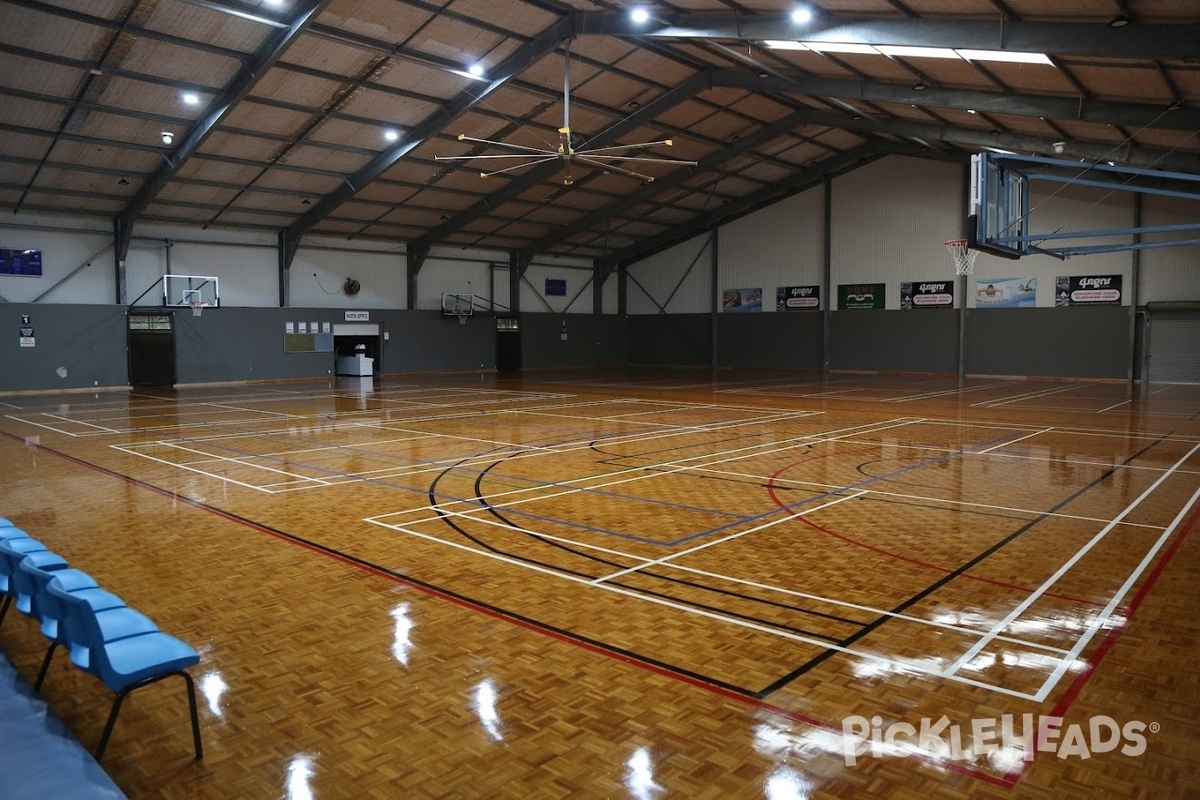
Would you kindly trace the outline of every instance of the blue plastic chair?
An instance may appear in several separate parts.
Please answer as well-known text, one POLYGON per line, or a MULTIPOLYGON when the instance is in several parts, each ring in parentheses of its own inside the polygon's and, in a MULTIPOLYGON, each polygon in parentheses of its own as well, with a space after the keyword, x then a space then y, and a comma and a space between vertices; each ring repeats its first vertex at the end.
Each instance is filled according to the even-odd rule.
POLYGON ((128 608, 121 598, 100 588, 91 576, 79 570, 67 568, 65 560, 53 552, 45 551, 28 554, 19 564, 13 576, 18 610, 40 622, 41 632, 51 641, 34 685, 35 692, 40 690, 57 647, 67 643, 58 623, 64 614, 60 601, 45 590, 51 579, 57 579, 66 590, 87 602, 92 609, 105 618, 106 640, 156 630, 156 626, 145 615, 128 608))
MULTIPOLYGON (((175 637, 157 630, 106 641, 105 624, 100 617, 103 612, 96 612, 78 592, 71 593, 54 577, 47 585, 45 591, 61 602, 61 617, 56 620, 70 650, 71 661, 78 667, 98 677, 116 695, 103 735, 95 753, 96 761, 101 760, 125 697, 134 690, 174 675, 182 676, 186 683, 196 759, 200 760, 203 756, 194 684, 186 669, 199 663, 199 654, 187 644, 175 637)), ((42 609, 46 615, 52 612, 49 607, 42 609)))
POLYGON ((40 541, 25 536, 17 538, 0 539, 0 595, 3 599, 0 603, 0 624, 2 624, 15 594, 12 577, 19 562, 28 554, 48 550, 40 541))

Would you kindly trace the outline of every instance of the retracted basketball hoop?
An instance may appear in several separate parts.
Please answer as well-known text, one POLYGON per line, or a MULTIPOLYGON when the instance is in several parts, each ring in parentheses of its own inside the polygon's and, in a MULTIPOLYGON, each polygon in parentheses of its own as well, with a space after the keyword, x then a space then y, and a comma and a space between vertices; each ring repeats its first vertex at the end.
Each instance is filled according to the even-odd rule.
POLYGON ((972 275, 978 251, 970 248, 968 240, 964 238, 957 238, 943 242, 955 262, 955 275, 972 275))

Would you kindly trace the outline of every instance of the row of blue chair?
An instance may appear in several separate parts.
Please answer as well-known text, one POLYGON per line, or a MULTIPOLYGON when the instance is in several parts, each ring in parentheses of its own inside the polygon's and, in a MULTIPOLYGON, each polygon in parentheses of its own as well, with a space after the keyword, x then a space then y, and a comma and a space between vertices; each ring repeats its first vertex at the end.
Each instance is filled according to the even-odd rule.
POLYGON ((194 683, 186 669, 200 662, 198 653, 183 641, 163 632, 145 615, 128 607, 120 597, 99 587, 96 581, 81 570, 69 568, 65 559, 4 518, 0 520, 0 626, 12 604, 23 614, 39 622, 41 631, 50 643, 34 686, 39 692, 57 648, 66 647, 73 665, 99 678, 116 696, 103 734, 95 753, 97 762, 102 758, 123 702, 132 691, 176 674, 186 680, 196 760, 203 758, 194 683))

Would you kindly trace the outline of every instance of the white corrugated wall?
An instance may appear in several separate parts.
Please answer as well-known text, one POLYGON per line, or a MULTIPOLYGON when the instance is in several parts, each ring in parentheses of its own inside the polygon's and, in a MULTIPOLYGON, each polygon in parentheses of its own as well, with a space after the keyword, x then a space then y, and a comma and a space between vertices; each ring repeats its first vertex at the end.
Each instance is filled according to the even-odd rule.
POLYGON ((630 279, 627 288, 627 313, 632 314, 657 314, 659 310, 654 301, 665 306, 668 313, 707 313, 712 309, 711 287, 711 234, 703 234, 630 266, 628 270, 630 279))
MULTIPOLYGON (((1200 301, 1200 245, 1147 249, 1142 252, 1138 302, 1187 301, 1200 301)), ((1142 223, 1147 226, 1192 223, 1200 223, 1200 202, 1147 195, 1143 197, 1142 223)), ((1176 233, 1147 235, 1144 241, 1159 241, 1200 238, 1200 230, 1176 233)))

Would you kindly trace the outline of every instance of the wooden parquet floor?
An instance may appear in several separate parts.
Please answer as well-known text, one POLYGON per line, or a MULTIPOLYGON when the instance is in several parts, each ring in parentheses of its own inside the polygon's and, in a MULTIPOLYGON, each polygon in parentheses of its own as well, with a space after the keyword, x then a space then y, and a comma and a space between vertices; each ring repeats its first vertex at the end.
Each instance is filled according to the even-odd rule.
MULTIPOLYGON (((1196 668, 1200 558, 1200 386, 1153 386, 1128 399, 1124 385, 889 376, 661 371, 534 373, 519 380, 477 376, 393 377, 372 385, 289 382, 124 392, 0 396, 0 512, 197 649, 205 760, 192 762, 182 686, 170 681, 136 692, 124 707, 103 765, 131 798, 665 798, 976 797, 991 798, 1200 797, 1200 671, 1196 668)), ((60 657, 43 687, 43 697, 88 748, 99 740, 112 695, 60 657)), ((0 629, 0 646, 28 679, 35 675, 45 647, 32 621, 13 613, 0 629)))

